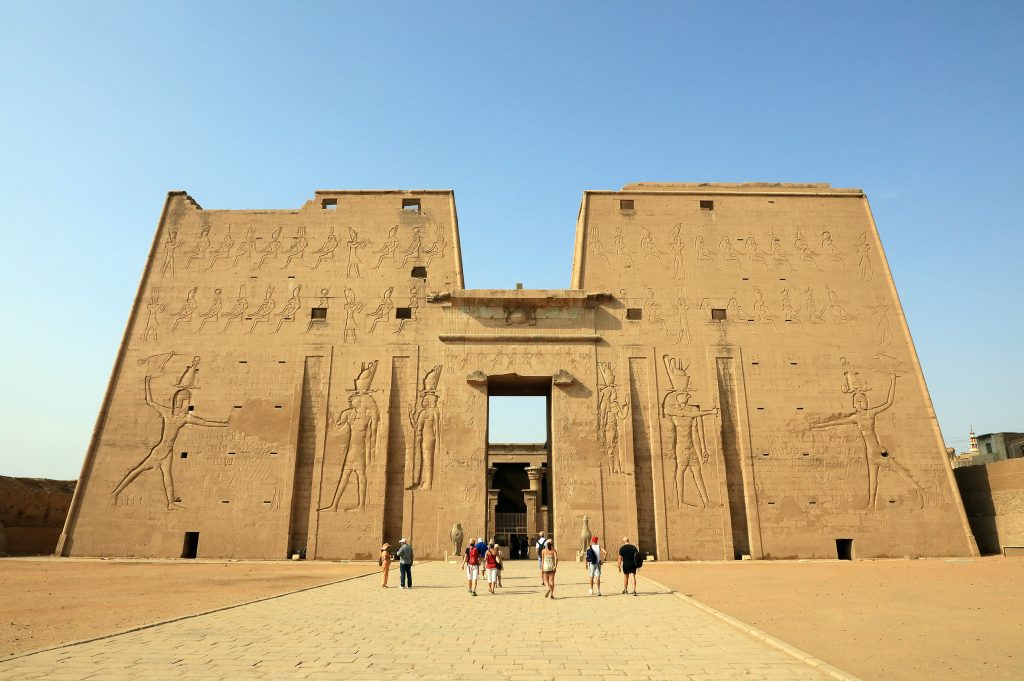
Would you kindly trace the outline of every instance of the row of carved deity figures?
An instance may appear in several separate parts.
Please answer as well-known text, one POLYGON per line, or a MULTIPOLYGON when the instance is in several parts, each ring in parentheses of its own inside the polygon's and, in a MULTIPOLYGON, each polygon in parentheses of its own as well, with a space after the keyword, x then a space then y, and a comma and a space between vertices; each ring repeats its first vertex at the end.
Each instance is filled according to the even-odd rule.
POLYGON ((689 239, 684 224, 675 225, 671 238, 660 245, 657 239, 647 227, 640 227, 639 236, 631 234, 627 236, 622 226, 616 227, 611 245, 606 245, 602 240, 599 228, 595 225, 591 229, 589 240, 591 252, 604 260, 611 269, 637 268, 637 258, 646 266, 656 263, 662 271, 670 271, 673 278, 685 278, 688 260, 697 267, 715 270, 732 269, 740 271, 785 271, 794 272, 799 270, 824 271, 825 267, 858 273, 861 279, 870 279, 874 274, 870 243, 866 232, 862 232, 854 243, 846 251, 836 244, 831 232, 827 230, 821 232, 820 243, 813 246, 800 229, 796 230, 790 251, 779 235, 771 235, 766 250, 754 235, 734 239, 728 234, 722 235, 717 244, 717 251, 707 244, 704 235, 699 234, 693 237, 693 256, 687 256, 689 239))
MULTIPOLYGON (((349 510, 363 510, 366 504, 368 467, 374 463, 377 452, 381 412, 372 387, 379 361, 360 364, 348 393, 347 406, 331 418, 334 449, 326 451, 322 466, 325 472, 329 465, 338 469, 330 501, 319 507, 318 511, 338 511, 345 492, 351 482, 355 482, 356 502, 349 510)), ((153 397, 152 375, 144 376, 144 399, 146 404, 158 414, 161 420, 160 436, 140 461, 128 470, 111 492, 109 498, 111 505, 118 505, 120 495, 146 472, 160 470, 167 511, 180 510, 185 508, 175 489, 173 474, 177 438, 186 426, 231 428, 230 419, 218 420, 202 416, 193 409, 191 403, 193 391, 199 389, 198 380, 200 357, 196 356, 176 382, 168 404, 153 397)), ((435 365, 426 371, 414 400, 407 408, 409 435, 405 461, 406 489, 429 490, 433 482, 435 458, 441 442, 439 384, 443 366, 435 365)))
MULTIPOLYGON (((779 289, 777 309, 760 287, 753 287, 753 298, 749 308, 744 307, 736 297, 729 298, 721 312, 714 313, 716 306, 709 298, 702 298, 696 308, 691 306, 680 290, 674 303, 666 308, 658 301, 652 288, 644 286, 644 297, 638 300, 630 297, 625 289, 620 290, 620 297, 628 306, 633 300, 641 306, 643 322, 649 325, 660 325, 678 343, 689 345, 691 341, 691 324, 694 312, 700 312, 700 322, 720 324, 722 332, 728 326, 742 327, 752 334, 758 334, 758 328, 769 328, 776 334, 793 333, 797 335, 832 335, 834 331, 858 333, 858 317, 854 315, 841 303, 839 294, 830 286, 825 285, 825 298, 820 304, 813 287, 804 287, 802 305, 795 304, 789 287, 779 289)), ((889 317, 890 307, 884 296, 876 296, 874 304, 869 307, 875 328, 874 333, 880 345, 891 345, 894 341, 889 317)))
POLYGON ((274 227, 267 241, 257 235, 257 228, 251 225, 242 239, 236 241, 231 225, 227 225, 217 241, 211 235, 213 227, 203 226, 194 241, 184 243, 175 229, 169 230, 162 246, 160 265, 160 276, 173 277, 178 272, 203 272, 215 269, 233 271, 240 267, 249 271, 277 269, 282 270, 300 267, 316 270, 343 257, 345 262, 345 276, 351 279, 361 278, 364 270, 363 256, 373 263, 371 269, 375 271, 384 266, 401 269, 411 264, 429 267, 433 259, 444 258, 448 246, 444 225, 438 225, 433 241, 426 245, 422 225, 413 225, 408 244, 400 244, 399 225, 391 227, 379 246, 352 227, 348 227, 346 240, 342 243, 332 226, 321 244, 312 250, 305 226, 297 226, 294 236, 282 238, 283 227, 274 227))
MULTIPOLYGON (((161 334, 161 317, 170 324, 169 334, 187 331, 195 335, 240 332, 244 335, 254 334, 265 328, 269 334, 277 334, 287 327, 302 328, 305 333, 325 329, 331 303, 338 300, 332 297, 329 288, 321 288, 314 311, 304 305, 301 285, 294 285, 287 300, 279 308, 273 286, 268 286, 260 303, 255 308, 251 305, 244 284, 239 287, 238 296, 229 306, 225 306, 221 288, 214 288, 204 304, 199 304, 199 286, 190 288, 180 306, 169 306, 161 301, 159 294, 155 289, 146 304, 146 323, 139 337, 141 341, 158 342, 161 334)), ((344 316, 342 343, 356 343, 360 332, 374 333, 375 329, 394 326, 393 334, 400 334, 407 324, 415 321, 422 301, 421 284, 414 283, 409 288, 407 315, 395 321, 394 286, 385 287, 374 309, 364 312, 368 304, 358 300, 357 294, 351 288, 345 288, 339 305, 344 316)))

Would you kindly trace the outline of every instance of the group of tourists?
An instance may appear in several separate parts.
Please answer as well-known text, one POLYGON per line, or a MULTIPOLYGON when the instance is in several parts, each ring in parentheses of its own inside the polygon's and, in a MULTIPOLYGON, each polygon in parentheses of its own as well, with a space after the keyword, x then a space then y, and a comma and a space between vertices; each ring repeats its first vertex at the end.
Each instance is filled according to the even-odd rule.
MULTIPOLYGON (((477 596, 477 587, 482 571, 485 576, 489 593, 495 594, 497 588, 502 588, 501 577, 504 560, 501 546, 495 541, 487 542, 481 537, 467 546, 463 554, 461 569, 465 570, 468 592, 473 596, 477 596)), ((403 537, 396 552, 392 553, 390 544, 384 543, 381 547, 379 561, 382 573, 382 587, 387 588, 389 572, 392 562, 397 559, 400 569, 400 589, 412 589, 413 548, 403 537)), ((535 543, 541 583, 545 588, 545 599, 555 599, 555 582, 559 561, 558 553, 552 540, 541 533, 535 543)), ((636 572, 644 564, 645 555, 624 536, 622 546, 618 549, 617 571, 623 575, 623 594, 637 595, 636 572), (632 576, 632 592, 630 592, 630 576, 632 576)), ((593 536, 585 554, 589 582, 588 595, 602 596, 601 585, 602 568, 609 554, 601 545, 597 536, 593 536)))

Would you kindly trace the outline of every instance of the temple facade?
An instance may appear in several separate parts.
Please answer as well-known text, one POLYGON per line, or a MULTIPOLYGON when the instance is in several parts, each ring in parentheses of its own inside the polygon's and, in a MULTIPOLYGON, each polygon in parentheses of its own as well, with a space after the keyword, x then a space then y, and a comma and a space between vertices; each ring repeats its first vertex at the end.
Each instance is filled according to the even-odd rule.
POLYGON ((625 535, 659 560, 936 556, 977 554, 920 367, 864 192, 821 184, 638 184, 617 191, 585 191, 579 213, 570 288, 562 290, 467 290, 464 283, 453 191, 320 191, 298 210, 204 210, 183 191, 168 194, 58 549, 65 556, 357 559, 374 557, 383 541, 409 538, 420 557, 441 558, 482 534, 514 546, 542 531, 571 553, 593 532, 613 544, 625 535), (528 445, 491 443, 487 434, 490 396, 543 396, 547 405, 547 441, 528 445))

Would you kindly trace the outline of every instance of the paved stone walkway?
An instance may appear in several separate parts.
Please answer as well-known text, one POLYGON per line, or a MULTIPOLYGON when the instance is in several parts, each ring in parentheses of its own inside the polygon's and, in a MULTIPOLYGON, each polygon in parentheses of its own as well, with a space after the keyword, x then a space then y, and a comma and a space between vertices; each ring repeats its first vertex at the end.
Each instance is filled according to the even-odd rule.
MULTIPOLYGON (((435 562, 414 566, 415 589, 381 588, 376 577, 366 577, 0 663, 0 679, 45 679, 54 681, 84 679, 328 679, 532 681, 586 678, 590 681, 765 679, 823 679, 821 672, 750 637, 641 578, 639 597, 621 595, 620 577, 611 565, 602 598, 587 596, 584 568, 575 563, 562 563, 554 602, 543 598, 535 561, 508 562, 502 590, 492 597, 482 581, 476 598, 467 593, 464 576, 455 564, 435 562)), ((397 586, 397 569, 391 583, 397 586)))

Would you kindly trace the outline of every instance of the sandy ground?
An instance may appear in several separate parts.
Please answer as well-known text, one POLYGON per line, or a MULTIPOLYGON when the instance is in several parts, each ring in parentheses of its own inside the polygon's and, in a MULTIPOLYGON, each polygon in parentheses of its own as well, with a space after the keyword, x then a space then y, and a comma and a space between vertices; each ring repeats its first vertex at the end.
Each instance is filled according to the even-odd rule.
MULTIPOLYGON (((867 679, 1024 679, 1024 558, 987 557, 980 559, 939 559, 915 560, 700 563, 647 563, 641 574, 750 624, 844 670, 867 679)), ((618 573, 611 571, 617 586, 618 573)))
POLYGON ((226 606, 377 571, 377 564, 359 563, 264 561, 219 562, 215 561, 164 561, 0 558, 0 657, 121 631, 136 626, 226 606))

